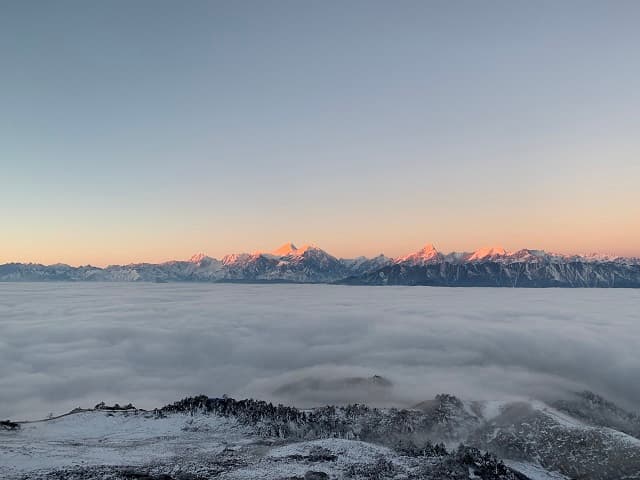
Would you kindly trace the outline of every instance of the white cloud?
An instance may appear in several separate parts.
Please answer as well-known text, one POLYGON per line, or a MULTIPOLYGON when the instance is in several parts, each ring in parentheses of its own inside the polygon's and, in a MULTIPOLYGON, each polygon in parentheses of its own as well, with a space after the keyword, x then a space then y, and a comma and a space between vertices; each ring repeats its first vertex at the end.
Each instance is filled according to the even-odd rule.
POLYGON ((559 396, 567 389, 588 388, 631 407, 640 403, 640 355, 636 354, 640 338, 640 291, 634 290, 429 288, 417 287, 347 287, 316 285, 108 284, 45 283, 41 284, 0 284, 0 418, 29 418, 105 401, 131 402, 148 409, 193 394, 252 396, 303 405, 350 401, 409 406, 443 391, 473 398, 501 398, 509 396, 559 396), (394 382, 391 390, 326 383, 337 378, 365 377, 380 374, 394 382))

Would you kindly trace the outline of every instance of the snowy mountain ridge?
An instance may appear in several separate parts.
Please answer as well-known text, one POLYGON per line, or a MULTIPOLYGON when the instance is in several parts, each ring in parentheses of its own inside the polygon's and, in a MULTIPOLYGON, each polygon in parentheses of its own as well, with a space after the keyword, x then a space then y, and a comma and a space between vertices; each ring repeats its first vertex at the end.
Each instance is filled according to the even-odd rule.
POLYGON ((523 286, 640 287, 640 259, 599 254, 575 255, 549 253, 542 250, 524 249, 510 252, 499 246, 484 247, 471 252, 440 253, 431 243, 415 252, 394 259, 381 255, 372 258, 360 257, 353 259, 338 258, 311 243, 298 248, 292 243, 286 243, 269 252, 235 253, 217 259, 200 252, 185 261, 170 261, 158 264, 144 263, 124 265, 111 265, 104 268, 89 266, 73 267, 65 264, 45 265, 25 263, 12 263, 0 265, 0 281, 38 281, 55 280, 78 281, 140 281, 159 282, 182 281, 325 283, 372 284, 475 286, 523 286))

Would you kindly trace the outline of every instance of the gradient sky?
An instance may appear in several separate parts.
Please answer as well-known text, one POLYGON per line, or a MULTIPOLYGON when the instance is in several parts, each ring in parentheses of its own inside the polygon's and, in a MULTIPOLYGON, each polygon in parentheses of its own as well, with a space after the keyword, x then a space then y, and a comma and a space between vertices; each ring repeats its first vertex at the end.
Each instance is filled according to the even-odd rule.
POLYGON ((500 244, 509 249, 528 247, 563 252, 593 252, 640 256, 640 1, 375 2, 289 1, 45 1, 17 0, 0 2, 0 262, 25 261, 106 264, 186 258, 200 250, 217 257, 230 252, 272 249, 285 241, 312 242, 338 256, 381 253, 399 256, 432 241, 440 250, 470 250, 486 244, 500 244))

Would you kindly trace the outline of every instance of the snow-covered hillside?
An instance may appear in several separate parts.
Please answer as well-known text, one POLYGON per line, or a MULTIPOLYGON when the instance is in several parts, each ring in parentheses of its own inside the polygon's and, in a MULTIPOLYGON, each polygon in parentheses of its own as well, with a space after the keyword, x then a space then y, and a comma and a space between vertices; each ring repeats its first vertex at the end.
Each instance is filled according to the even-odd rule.
MULTIPOLYGON (((586 391, 555 405, 534 401, 463 401, 451 395, 441 395, 407 410, 370 408, 363 405, 333 406, 304 410, 249 400, 238 401, 228 398, 192 397, 153 411, 98 405, 95 409, 77 410, 61 417, 36 422, 6 423, 0 430, 0 461, 5 479, 183 479, 206 478, 237 479, 480 479, 505 480, 585 478, 593 479, 640 478, 640 439, 611 427, 572 416, 567 410, 582 411, 586 408, 602 420, 613 409, 620 413, 621 409, 586 391)), ((635 429, 640 423, 628 426, 635 429)))

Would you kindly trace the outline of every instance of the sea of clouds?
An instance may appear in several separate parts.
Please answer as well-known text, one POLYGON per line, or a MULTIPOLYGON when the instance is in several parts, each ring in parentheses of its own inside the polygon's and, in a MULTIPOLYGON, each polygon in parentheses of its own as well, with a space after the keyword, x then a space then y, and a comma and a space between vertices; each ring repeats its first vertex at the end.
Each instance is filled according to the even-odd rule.
POLYGON ((360 401, 376 405, 410 406, 445 391, 470 399, 503 399, 517 397, 556 398, 571 390, 590 389, 635 410, 640 403, 640 290, 570 289, 510 289, 402 287, 359 287, 316 285, 9 283, 0 284, 0 418, 26 419, 61 413, 77 406, 89 407, 101 401, 127 403, 150 409, 192 394, 248 396, 303 406, 360 401), (378 374, 392 382, 391 386, 358 381, 378 374))

